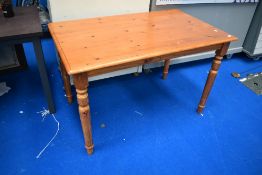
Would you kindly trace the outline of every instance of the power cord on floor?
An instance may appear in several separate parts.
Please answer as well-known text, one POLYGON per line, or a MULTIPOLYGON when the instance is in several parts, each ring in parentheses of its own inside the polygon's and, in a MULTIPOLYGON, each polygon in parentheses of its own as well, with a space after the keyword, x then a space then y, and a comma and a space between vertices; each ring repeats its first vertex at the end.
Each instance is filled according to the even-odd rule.
POLYGON ((42 120, 43 122, 48 115, 52 115, 52 116, 54 120, 57 124, 57 129, 55 134, 54 135, 46 145, 39 153, 36 157, 38 160, 40 157, 47 148, 55 138, 57 135, 59 131, 60 127, 59 121, 57 120, 54 114, 50 114, 49 110, 46 110, 44 107, 43 110, 39 112, 36 113, 40 113, 43 119, 42 120))

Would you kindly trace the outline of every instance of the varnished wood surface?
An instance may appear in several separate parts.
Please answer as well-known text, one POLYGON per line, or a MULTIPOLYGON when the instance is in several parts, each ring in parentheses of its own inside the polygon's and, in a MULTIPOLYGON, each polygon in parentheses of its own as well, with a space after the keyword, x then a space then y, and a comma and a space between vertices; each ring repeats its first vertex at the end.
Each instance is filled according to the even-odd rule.
POLYGON ((74 83, 76 88, 78 105, 79 112, 82 128, 83 133, 85 142, 85 147, 87 151, 88 154, 92 154, 93 152, 94 146, 92 138, 92 132, 91 123, 90 110, 88 96, 88 78, 86 73, 80 73, 82 74, 77 74, 73 76, 74 83))
POLYGON ((163 72, 162 79, 166 79, 168 74, 170 62, 170 59, 167 59, 166 61, 165 59, 163 72))
POLYGON ((57 22, 49 24, 50 31, 66 69, 69 74, 75 74, 85 72, 89 75, 103 73, 103 70, 111 70, 116 66, 128 67, 127 64, 133 65, 136 63, 144 63, 146 59, 167 55, 182 55, 178 53, 188 54, 190 50, 206 50, 200 48, 209 48, 218 49, 223 43, 227 43, 238 39, 214 27, 179 10, 168 10, 166 11, 152 12, 97 18, 79 20, 62 22, 57 22))
POLYGON ((202 112, 205 107, 206 102, 209 95, 211 91, 213 85, 215 81, 215 79, 218 73, 219 68, 221 64, 221 62, 225 54, 226 54, 229 47, 229 43, 226 43, 222 45, 220 49, 216 50, 216 54, 212 64, 211 68, 209 72, 205 86, 199 103, 197 111, 198 113, 202 113, 202 112))
POLYGON ((15 7, 14 10, 15 16, 10 18, 5 18, 1 13, 0 18, 0 41, 4 41, 12 39, 21 39, 31 37, 37 37, 42 35, 42 30, 39 17, 39 13, 37 7, 33 6, 31 7, 15 7))
POLYGON ((72 94, 70 81, 70 77, 67 73, 63 64, 64 63, 60 63, 60 68, 62 76, 62 77, 64 84, 64 88, 69 105, 70 104, 72 103, 73 99, 72 94))

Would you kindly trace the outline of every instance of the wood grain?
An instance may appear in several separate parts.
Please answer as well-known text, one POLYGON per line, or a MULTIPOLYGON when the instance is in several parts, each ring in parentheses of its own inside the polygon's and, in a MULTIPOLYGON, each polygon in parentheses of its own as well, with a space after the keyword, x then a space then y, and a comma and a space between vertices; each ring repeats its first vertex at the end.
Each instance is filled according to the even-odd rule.
POLYGON ((163 72, 162 79, 166 79, 168 74, 170 62, 170 59, 167 59, 166 61, 165 59, 163 72))
POLYGON ((74 83, 76 88, 78 105, 80 118, 85 142, 85 147, 88 153, 88 154, 92 154, 94 146, 92 138, 92 132, 91 123, 90 110, 88 96, 88 81, 87 74, 83 73, 79 74, 77 74, 73 76, 74 83))
POLYGON ((70 76, 68 75, 62 62, 60 64, 60 68, 63 81, 64 85, 64 88, 69 105, 70 104, 71 104, 73 100, 72 95, 70 80, 70 76))
POLYGON ((220 49, 216 50, 216 54, 214 59, 210 70, 208 76, 203 92, 199 103, 197 111, 198 113, 202 113, 203 110, 205 106, 206 102, 211 90, 218 72, 222 60, 224 55, 226 54, 230 43, 226 43, 222 45, 220 49))
POLYGON ((114 66, 111 66, 93 70, 88 72, 88 77, 90 77, 106 73, 123 69, 137 66, 141 65, 146 64, 157 62, 164 60, 182 56, 192 54, 206 51, 215 50, 221 47, 221 44, 217 44, 219 45, 212 45, 204 47, 191 50, 189 50, 181 52, 169 54, 161 56, 154 57, 143 59, 136 60, 128 63, 119 64, 114 66))
MULTIPOLYGON (((198 112, 202 111, 212 87, 222 58, 226 52, 230 42, 236 40, 237 38, 226 33, 181 11, 179 10, 171 10, 167 11, 144 13, 87 19, 72 21, 51 23, 49 26, 50 31, 66 71, 63 69, 63 75, 72 73, 76 89, 79 108, 79 111, 85 142, 86 149, 90 155, 93 151, 93 146, 90 116, 90 109, 88 99, 88 77, 135 66, 164 60, 165 64, 163 72, 163 79, 167 77, 171 57, 172 58, 212 50, 217 50, 215 58, 199 105, 198 112)), ((68 77, 64 75, 64 80, 68 81, 68 77)))
POLYGON ((75 74, 83 72, 95 72, 105 68, 136 62, 141 62, 146 59, 169 54, 175 54, 209 46, 219 45, 236 40, 237 38, 228 34, 221 30, 187 14, 179 10, 168 10, 163 11, 132 14, 79 20, 62 22, 57 22, 49 24, 50 31, 68 74, 75 74))

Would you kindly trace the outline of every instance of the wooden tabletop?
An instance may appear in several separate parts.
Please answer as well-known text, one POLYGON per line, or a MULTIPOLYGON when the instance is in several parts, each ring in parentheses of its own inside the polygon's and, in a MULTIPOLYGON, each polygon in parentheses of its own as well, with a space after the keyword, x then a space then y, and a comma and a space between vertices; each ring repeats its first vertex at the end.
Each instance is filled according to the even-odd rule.
POLYGON ((121 64, 130 63, 135 61, 158 56, 181 52, 194 49, 230 42, 238 39, 221 30, 183 12, 179 10, 168 10, 163 11, 132 14, 88 19, 60 22, 50 23, 49 28, 58 50, 61 58, 69 74, 73 74, 92 71, 121 64))
POLYGON ((42 30, 39 17, 39 13, 37 7, 15 7, 14 10, 15 16, 10 18, 5 18, 1 13, 0 18, 0 41, 8 40, 13 39, 20 39, 28 37, 41 36, 42 32, 42 30))

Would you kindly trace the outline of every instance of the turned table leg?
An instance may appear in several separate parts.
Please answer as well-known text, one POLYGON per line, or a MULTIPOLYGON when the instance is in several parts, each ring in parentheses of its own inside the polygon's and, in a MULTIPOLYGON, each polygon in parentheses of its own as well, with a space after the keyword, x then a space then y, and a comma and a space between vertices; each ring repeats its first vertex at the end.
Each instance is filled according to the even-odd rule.
POLYGON ((168 74, 169 67, 170 63, 170 59, 167 59, 166 61, 165 59, 163 72, 162 79, 166 79, 168 74))
POLYGON ((61 60, 60 62, 60 66, 62 77, 64 84, 64 88, 68 102, 69 103, 71 104, 72 102, 72 94, 71 90, 70 77, 67 73, 65 68, 61 60))
POLYGON ((77 94, 77 99, 79 107, 79 111, 82 128, 83 133, 85 142, 85 147, 87 150, 88 154, 92 154, 93 152, 94 145, 92 139, 91 123, 90 114, 90 110, 88 96, 88 83, 87 74, 83 73, 79 74, 77 74, 73 76, 73 78, 77 94))
POLYGON ((210 70, 208 76, 204 89, 202 95, 201 99, 198 106, 197 112, 200 113, 202 112, 204 108, 208 97, 214 82, 216 77, 222 60, 224 55, 226 54, 230 43, 226 43, 222 45, 220 49, 216 50, 216 54, 214 59, 210 70))

